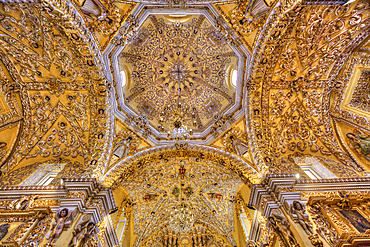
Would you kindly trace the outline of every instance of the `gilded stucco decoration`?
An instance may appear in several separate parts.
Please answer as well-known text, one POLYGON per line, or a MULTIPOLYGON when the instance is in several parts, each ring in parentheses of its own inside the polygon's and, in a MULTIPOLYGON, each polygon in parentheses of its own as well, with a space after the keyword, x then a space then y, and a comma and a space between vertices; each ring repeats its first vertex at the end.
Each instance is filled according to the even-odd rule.
POLYGON ((107 46, 106 52, 111 66, 111 77, 115 84, 118 116, 123 121, 135 127, 141 126, 141 132, 155 143, 166 142, 169 126, 174 125, 173 117, 175 109, 181 105, 181 119, 191 122, 191 130, 194 134, 191 138, 194 142, 201 143, 214 138, 214 121, 225 115, 230 116, 227 126, 237 119, 231 118, 235 113, 240 114, 241 106, 242 82, 248 66, 249 54, 239 38, 235 36, 234 32, 221 17, 216 15, 212 6, 202 7, 196 14, 187 8, 182 9, 184 15, 173 15, 169 9, 158 10, 149 5, 145 8, 139 8, 132 12, 113 39, 111 44, 107 46), (236 72, 233 86, 230 79, 232 71, 236 72))
POLYGON ((186 233, 178 234, 174 232, 167 228, 167 227, 159 231, 151 236, 149 240, 146 241, 147 246, 162 247, 178 246, 183 247, 191 245, 197 246, 224 247, 230 247, 231 245, 227 243, 227 241, 218 234, 207 227, 206 225, 197 223, 191 233, 186 233))
POLYGON ((363 69, 365 70, 362 70, 356 86, 354 90, 353 94, 349 103, 350 106, 357 108, 363 111, 370 112, 370 83, 370 70, 363 69))
POLYGON ((370 232, 370 200, 367 177, 370 166, 370 106, 369 101, 370 79, 370 4, 361 0, 342 5, 335 1, 316 2, 305 0, 262 1, 144 0, 113 1, 109 0, 48 0, 36 2, 0 5, 0 187, 0 245, 10 245, 15 242, 23 246, 52 245, 65 240, 69 245, 118 246, 236 246, 248 237, 246 245, 303 246, 301 241, 317 246, 351 246, 353 239, 367 239, 370 232), (167 140, 163 125, 175 125, 174 113, 180 104, 185 110, 181 117, 193 123, 195 135, 185 141, 167 140), (343 186, 357 188, 365 192, 324 192, 343 186), (244 200, 254 193, 261 195, 258 199, 255 206, 244 200), (187 213, 186 226, 181 224, 178 211, 187 213), (118 240, 118 233, 125 238, 118 240))
POLYGON ((277 161, 273 168, 272 166, 269 171, 272 173, 279 174, 300 174, 300 177, 302 177, 302 179, 310 179, 307 175, 294 160, 295 159, 291 156, 287 156, 279 159, 277 161))
POLYGON ((83 165, 76 161, 74 162, 64 159, 59 158, 57 159, 51 159, 47 161, 43 162, 37 162, 14 170, 6 174, 0 178, 0 186, 13 186, 20 185, 24 186, 37 184, 47 173, 52 172, 57 173, 56 177, 51 181, 50 185, 59 186, 61 178, 76 178, 81 177, 84 172, 83 165))
POLYGON ((171 23, 166 17, 158 16, 151 16, 142 25, 138 31, 138 38, 129 46, 125 47, 120 56, 120 67, 126 65, 132 69, 132 81, 123 96, 128 105, 140 115, 145 115, 154 127, 158 127, 161 116, 166 122, 171 116, 161 115, 165 107, 174 108, 179 101, 184 107, 192 108, 189 114, 195 113, 198 128, 202 130, 209 120, 226 109, 233 100, 234 88, 227 88, 225 81, 225 75, 228 64, 237 63, 237 56, 229 46, 221 39, 204 16, 191 16, 188 21, 171 23))
POLYGON ((254 0, 249 2, 247 1, 238 1, 238 5, 232 11, 231 16, 231 21, 236 31, 239 31, 244 34, 249 34, 256 31, 258 32, 262 27, 266 21, 267 13, 270 9, 266 2, 262 0, 254 0))
POLYGON ((369 194, 365 191, 337 191, 339 192, 305 193, 305 196, 309 198, 308 212, 316 228, 317 233, 331 246, 349 246, 353 239, 358 238, 357 243, 361 243, 361 239, 363 239, 365 246, 370 227, 370 220, 368 216, 369 210, 369 194))
POLYGON ((13 170, 10 172, 4 175, 0 178, 0 185, 3 186, 13 186, 18 185, 24 180, 31 174, 35 171, 36 171, 41 162, 40 163, 36 163, 29 165, 13 170))
POLYGON ((232 171, 240 177, 242 181, 246 182, 250 180, 255 182, 259 180, 257 172, 253 165, 242 159, 238 156, 224 151, 217 148, 201 145, 183 144, 179 144, 162 146, 144 149, 139 151, 134 155, 121 160, 110 169, 102 178, 103 185, 111 187, 115 189, 129 176, 131 176, 136 170, 141 169, 150 164, 162 160, 166 160, 174 157, 185 158, 194 158, 202 162, 202 160, 214 163, 214 164, 232 171))
POLYGON ((367 86, 366 81, 368 80, 367 75, 368 70, 366 69, 370 64, 370 56, 365 53, 354 53, 348 60, 343 67, 336 79, 337 83, 334 88, 333 93, 333 99, 330 108, 339 139, 344 147, 357 164, 364 166, 367 171, 370 166, 370 155, 368 146, 370 129, 369 128, 369 117, 370 115, 367 106, 367 86), (364 100, 360 100, 362 96, 364 100))
POLYGON ((344 177, 348 178, 353 177, 351 178, 357 177, 361 177, 361 175, 353 169, 347 166, 342 163, 331 159, 326 157, 318 156, 314 156, 316 159, 320 161, 320 163, 324 165, 324 166, 338 177, 344 177))
MULTIPOLYGON (((133 246, 142 246, 148 238, 159 229, 169 225, 169 229, 172 229, 170 220, 172 211, 174 211, 178 203, 186 203, 194 215, 195 224, 200 223, 204 224, 213 231, 219 233, 227 239, 229 245, 235 245, 235 241, 231 233, 234 228, 234 200, 236 195, 236 191, 242 182, 238 175, 234 172, 209 160, 203 160, 196 157, 172 158, 168 157, 164 157, 156 161, 147 160, 148 164, 136 170, 119 184, 126 190, 131 202, 132 207, 134 230, 134 234, 138 236, 133 246)), ((189 231, 196 230, 196 226, 189 231)))
POLYGON ((256 54, 252 61, 252 74, 247 98, 249 107, 247 110, 250 117, 249 127, 253 134, 251 139, 254 144, 252 148, 256 161, 261 165, 271 166, 277 158, 296 151, 324 155, 334 155, 343 163, 359 171, 363 170, 340 146, 335 136, 328 112, 329 102, 328 96, 332 85, 332 81, 344 59, 341 55, 343 50, 347 56, 368 34, 368 21, 369 5, 365 2, 358 2, 350 5, 340 6, 295 6, 285 15, 276 15, 270 22, 263 33, 256 48, 256 54), (357 17, 352 17, 355 12, 357 17))
POLYGON ((98 46, 95 42, 93 34, 89 33, 82 18, 69 2, 55 5, 52 0, 49 4, 2 4, 1 9, 1 30, 3 34, 0 39, 2 49, 1 58, 4 65, 12 78, 15 82, 14 86, 8 85, 2 89, 20 92, 23 112, 23 128, 13 154, 2 168, 2 172, 7 172, 15 167, 22 161, 40 157, 44 158, 65 157, 76 158, 82 163, 90 164, 89 159, 93 153, 101 162, 110 157, 103 154, 103 147, 112 141, 111 134, 111 122, 110 111, 107 107, 109 103, 109 93, 105 79, 105 69, 98 46), (69 17, 71 22, 79 21, 79 25, 72 29, 64 19, 69 17), (102 114, 105 119, 99 118, 102 114))

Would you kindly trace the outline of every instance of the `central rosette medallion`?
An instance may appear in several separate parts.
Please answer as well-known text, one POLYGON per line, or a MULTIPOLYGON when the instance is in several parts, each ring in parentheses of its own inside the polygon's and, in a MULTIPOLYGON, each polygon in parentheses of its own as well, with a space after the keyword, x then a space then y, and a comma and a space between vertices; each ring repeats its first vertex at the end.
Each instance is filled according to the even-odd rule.
POLYGON ((178 59, 174 61, 173 64, 170 64, 169 73, 171 77, 174 81, 183 82, 190 76, 190 72, 187 67, 183 60, 178 59))

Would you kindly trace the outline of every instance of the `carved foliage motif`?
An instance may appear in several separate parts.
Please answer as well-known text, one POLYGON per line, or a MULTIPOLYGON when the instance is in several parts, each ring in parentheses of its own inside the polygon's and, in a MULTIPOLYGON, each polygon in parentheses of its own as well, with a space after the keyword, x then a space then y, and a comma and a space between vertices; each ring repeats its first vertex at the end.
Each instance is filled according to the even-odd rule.
MULTIPOLYGON (((80 33, 70 27, 64 19, 71 14, 72 8, 65 8, 68 2, 50 7, 46 4, 32 4, 2 5, 0 16, 0 27, 3 34, 0 39, 2 50, 2 59, 10 74, 20 86, 23 94, 22 103, 24 110, 24 130, 14 154, 2 171, 6 171, 17 165, 22 159, 35 157, 39 155, 44 157, 53 156, 51 157, 66 156, 88 158, 93 152, 96 156, 101 156, 103 147, 109 140, 110 118, 100 123, 96 109, 106 109, 108 101, 108 92, 100 62, 100 53, 95 49, 93 40, 84 39, 91 34, 87 32, 80 33), (61 11, 54 11, 55 6, 59 7, 61 11)), ((80 23, 76 28, 83 28, 84 23, 80 23)), ((74 15, 71 21, 78 19, 78 15, 74 15)), ((105 111, 107 116, 110 112, 105 111)))
POLYGON ((185 118, 193 118, 196 123, 195 127, 202 131, 204 126, 210 122, 214 115, 225 110, 233 101, 232 93, 236 90, 225 86, 225 75, 227 67, 232 63, 238 63, 236 54, 225 41, 223 35, 214 28, 204 16, 195 16, 184 22, 171 22, 167 19, 151 15, 143 24, 137 32, 137 36, 133 39, 131 44, 126 46, 120 56, 120 66, 126 65, 132 69, 130 86, 124 93, 125 102, 138 114, 143 115, 157 128, 159 122, 170 119, 168 108, 172 108, 181 103, 183 109, 191 109, 185 113, 185 118))
POLYGON ((340 148, 334 138, 332 127, 328 128, 323 125, 327 118, 322 109, 323 105, 323 92, 328 83, 327 79, 331 68, 342 50, 348 46, 351 41, 358 42, 355 38, 363 34, 365 23, 369 21, 367 14, 369 8, 368 4, 363 2, 355 6, 302 6, 296 7, 283 17, 278 25, 269 31, 270 36, 266 36, 264 48, 259 53, 253 63, 254 69, 250 89, 251 122, 254 129, 254 139, 263 157, 268 157, 272 160, 291 150, 318 152, 322 154, 333 154, 344 163, 357 169, 361 170, 340 148))
POLYGON ((349 105, 365 111, 370 112, 370 70, 363 70, 358 81, 358 83, 353 94, 350 102, 349 105))
POLYGON ((200 162, 205 161, 213 163, 218 166, 223 167, 237 174, 243 181, 247 178, 252 180, 257 179, 256 172, 252 166, 250 166, 242 160, 236 155, 230 154, 226 156, 221 150, 213 149, 209 149, 203 146, 178 144, 173 146, 163 146, 165 147, 147 149, 136 153, 134 157, 128 157, 122 160, 105 175, 103 184, 110 186, 114 189, 120 186, 121 182, 123 182, 125 178, 132 175, 136 170, 145 168, 145 166, 159 161, 160 160, 168 160, 174 157, 187 159, 188 158, 193 158, 200 162))
POLYGON ((131 176, 130 176, 120 183, 127 191, 132 202, 132 209, 134 222, 134 232, 139 235, 134 246, 141 246, 142 239, 146 239, 162 226, 168 224, 167 220, 172 211, 181 200, 178 194, 180 189, 184 191, 184 195, 181 202, 187 202, 190 206, 196 221, 202 222, 216 232, 222 233, 230 243, 234 242, 233 238, 230 234, 230 230, 234 228, 234 204, 231 198, 235 198, 236 190, 241 183, 240 179, 231 172, 226 170, 215 164, 211 166, 202 163, 193 158, 180 161, 184 165, 180 173, 181 166, 177 165, 179 161, 173 158, 154 162, 143 168, 138 170, 131 176), (221 195, 221 199, 217 200, 208 194, 213 193, 221 195), (157 195, 153 200, 148 200, 148 194, 157 195))
POLYGON ((188 233, 176 233, 165 227, 165 228, 152 235, 146 242, 146 246, 158 246, 165 247, 178 246, 182 247, 191 245, 192 246, 201 246, 226 247, 230 247, 230 244, 217 234, 202 224, 198 223, 193 228, 192 232, 188 233))

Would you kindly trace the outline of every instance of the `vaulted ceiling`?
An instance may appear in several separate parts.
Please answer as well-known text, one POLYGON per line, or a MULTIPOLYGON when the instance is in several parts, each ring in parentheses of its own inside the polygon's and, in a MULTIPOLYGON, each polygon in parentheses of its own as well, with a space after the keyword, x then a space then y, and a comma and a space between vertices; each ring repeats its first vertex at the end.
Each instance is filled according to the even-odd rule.
POLYGON ((158 222, 178 200, 173 194, 174 188, 191 188, 192 194, 185 200, 194 208, 196 223, 222 234, 215 240, 235 246, 236 237, 231 232, 233 227, 231 218, 225 216, 235 210, 230 205, 240 184, 258 183, 268 173, 302 172, 301 165, 314 159, 338 177, 364 177, 370 169, 370 106, 370 40, 370 7, 366 1, 358 1, 345 5, 309 5, 307 1, 189 1, 185 0, 131 1, 50 1, 41 3, 21 4, 1 4, 0 9, 0 159, 2 173, 26 176, 35 162, 74 161, 85 177, 96 177, 103 185, 112 187, 121 209, 132 204, 135 233, 141 236, 134 242, 137 246, 162 234, 154 226, 150 232, 142 226, 158 222), (176 143, 167 137, 160 125, 171 125, 171 111, 180 103, 191 112, 185 116, 196 122, 193 136, 185 142, 176 143), (128 138, 132 139, 125 157, 117 157, 112 153, 116 144, 128 138), (246 151, 242 154, 236 150, 234 139, 238 139, 246 151), (185 176, 179 178, 180 162, 185 162, 185 176), (232 71, 238 72, 233 86, 232 71), (215 218, 213 210, 220 213, 220 218, 215 218))

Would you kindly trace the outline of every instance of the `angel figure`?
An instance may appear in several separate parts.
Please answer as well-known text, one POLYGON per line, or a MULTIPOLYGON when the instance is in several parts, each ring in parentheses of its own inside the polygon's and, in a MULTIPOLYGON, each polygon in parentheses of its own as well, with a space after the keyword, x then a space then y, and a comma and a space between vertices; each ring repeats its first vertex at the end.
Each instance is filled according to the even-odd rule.
POLYGON ((306 218, 304 206, 298 201, 293 201, 293 203, 290 208, 291 214, 294 216, 296 216, 295 219, 302 227, 308 236, 313 234, 313 230, 311 225, 307 218, 306 218))
POLYGON ((56 213, 54 217, 55 221, 52 224, 51 230, 49 232, 46 237, 49 241, 48 240, 47 246, 52 246, 58 239, 63 230, 71 225, 73 221, 72 212, 66 208, 63 208, 56 213))
POLYGON ((367 135, 363 133, 354 134, 352 133, 347 133, 346 135, 351 141, 350 145, 351 145, 353 149, 362 154, 363 157, 369 161, 370 161, 370 136, 367 135))
POLYGON ((78 224, 76 227, 73 231, 73 238, 69 246, 70 247, 92 247, 96 246, 93 236, 95 231, 95 223, 92 222, 88 220, 89 221, 84 221, 78 224))
POLYGON ((129 136, 127 139, 122 140, 116 144, 113 150, 113 154, 120 159, 128 155, 130 150, 130 144, 132 139, 133 138, 129 136))

